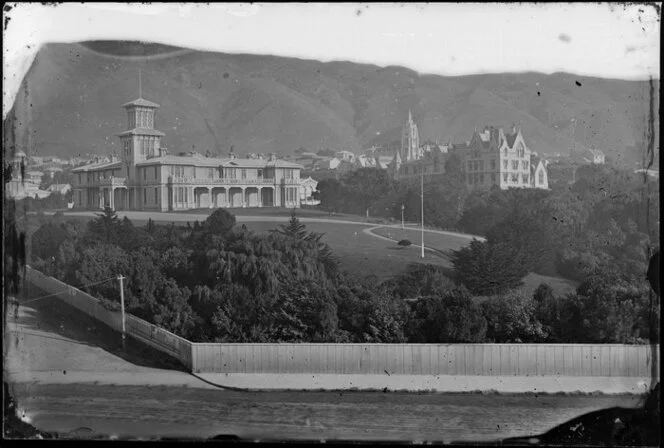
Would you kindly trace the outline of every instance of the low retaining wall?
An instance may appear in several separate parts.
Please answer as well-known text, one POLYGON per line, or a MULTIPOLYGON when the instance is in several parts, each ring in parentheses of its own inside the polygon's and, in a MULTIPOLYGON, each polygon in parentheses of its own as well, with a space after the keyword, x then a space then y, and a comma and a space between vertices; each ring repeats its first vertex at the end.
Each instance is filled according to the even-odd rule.
POLYGON ((530 393, 535 394, 590 394, 594 393, 609 394, 626 394, 641 395, 649 390, 651 382, 650 377, 616 377, 512 376, 392 375, 341 375, 319 374, 241 374, 201 373, 196 375, 210 383, 228 387, 255 390, 340 390, 432 392, 451 393, 492 392, 510 394, 530 393))

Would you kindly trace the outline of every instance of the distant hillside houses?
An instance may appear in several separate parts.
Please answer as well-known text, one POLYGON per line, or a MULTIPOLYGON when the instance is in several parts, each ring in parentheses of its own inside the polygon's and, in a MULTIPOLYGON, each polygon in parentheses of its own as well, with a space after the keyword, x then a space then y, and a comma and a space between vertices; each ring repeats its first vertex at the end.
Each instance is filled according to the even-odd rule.
POLYGON ((5 197, 18 200, 29 197, 42 199, 49 196, 52 192, 39 189, 43 175, 41 171, 25 171, 29 160, 24 151, 18 151, 10 163, 9 169, 11 174, 5 182, 5 197))
POLYGON ((605 162, 605 155, 601 150, 593 149, 589 149, 592 158, 591 162, 594 164, 604 164, 605 162))

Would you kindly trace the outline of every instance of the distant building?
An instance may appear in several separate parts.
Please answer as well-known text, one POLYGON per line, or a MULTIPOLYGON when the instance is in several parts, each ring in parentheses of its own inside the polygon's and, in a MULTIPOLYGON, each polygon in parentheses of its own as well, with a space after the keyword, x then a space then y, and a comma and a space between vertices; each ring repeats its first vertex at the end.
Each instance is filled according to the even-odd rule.
POLYGON ((394 158, 392 159, 387 168, 391 177, 396 180, 403 180, 414 177, 421 176, 443 175, 445 171, 444 167, 448 157, 448 152, 437 146, 430 148, 429 151, 423 152, 422 156, 412 160, 404 162, 401 158, 400 152, 397 152, 394 158))
POLYGON ((343 150, 335 153, 335 158, 336 158, 343 161, 353 162, 356 156, 353 152, 343 150))
POLYGON ((102 160, 72 169, 74 180, 73 191, 76 207, 98 209, 107 205, 115 209, 165 211, 223 207, 299 207, 300 201, 299 186, 301 165, 280 160, 273 153, 268 160, 254 159, 238 159, 232 152, 227 159, 208 157, 195 153, 180 155, 171 155, 160 145, 164 134, 154 128, 154 118, 159 105, 139 97, 137 100, 124 104, 128 120, 127 130, 119 134, 122 151, 120 159, 102 160))
POLYGON ((5 183, 5 197, 18 200, 28 197, 37 198, 41 199, 47 197, 51 194, 50 191, 40 190, 39 187, 43 173, 36 171, 30 171, 26 172, 28 158, 23 151, 18 151, 10 163, 11 176, 5 183))
POLYGON ((304 204, 316 205, 320 202, 314 199, 313 198, 313 194, 317 189, 318 182, 312 178, 310 177, 305 179, 301 179, 300 184, 300 202, 304 204))
POLYGON ((71 185, 69 184, 51 184, 47 189, 47 191, 54 193, 59 193, 62 195, 64 195, 70 191, 71 191, 71 185))
POLYGON ((461 157, 463 171, 465 172, 466 185, 472 190, 497 186, 502 189, 515 188, 537 188, 548 189, 548 181, 545 164, 538 158, 533 159, 532 151, 527 147, 521 132, 513 127, 510 133, 505 133, 502 128, 486 127, 482 133, 475 131, 470 141, 464 144, 454 145, 454 150, 458 152, 461 157))
POLYGON ((44 175, 44 173, 40 171, 32 170, 34 171, 28 171, 25 175, 25 180, 28 182, 33 184, 37 186, 41 185, 42 179, 44 175))
POLYGON ((43 169, 43 170, 50 179, 52 179, 56 175, 54 174, 58 172, 62 173, 64 171, 63 168, 56 166, 50 166, 43 169))
POLYGON ((605 164, 605 155, 601 150, 593 149, 589 149, 589 150, 591 154, 592 158, 591 160, 593 164, 605 164))
POLYGON ((409 110, 407 122, 405 124, 402 131, 400 154, 401 161, 406 162, 417 160, 421 158, 418 127, 413 120, 411 111, 409 110))

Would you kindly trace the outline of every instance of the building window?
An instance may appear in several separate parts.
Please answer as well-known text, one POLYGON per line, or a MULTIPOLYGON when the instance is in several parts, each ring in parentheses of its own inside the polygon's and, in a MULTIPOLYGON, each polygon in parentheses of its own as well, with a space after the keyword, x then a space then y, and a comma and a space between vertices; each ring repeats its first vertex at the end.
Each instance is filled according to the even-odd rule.
POLYGON ((485 161, 481 160, 479 162, 479 168, 482 172, 484 169, 484 162, 485 161))
POLYGON ((214 170, 213 168, 209 168, 208 171, 208 176, 211 180, 214 176, 214 170))
POLYGON ((156 181, 158 178, 158 168, 156 165, 154 168, 154 177, 156 181))
POLYGON ((257 177, 260 179, 262 179, 263 175, 263 170, 261 169, 260 168, 257 172, 257 177))
POLYGON ((471 171, 472 171, 472 162, 470 161, 468 161, 468 170, 471 171))
POLYGON ((503 180, 504 182, 508 182, 508 175, 509 174, 505 173, 503 175, 503 180))
POLYGON ((518 170, 518 161, 514 160, 513 162, 512 160, 512 169, 514 170, 518 170))
POLYGON ((480 184, 484 184, 484 175, 482 172, 480 175, 480 184))
POLYGON ((496 175, 492 173, 491 176, 491 182, 494 183, 496 182, 496 175))
POLYGON ((154 201, 156 205, 158 202, 158 189, 159 188, 155 187, 154 192, 154 201))
POLYGON ((525 184, 529 184, 529 175, 527 174, 523 174, 523 181, 525 184))
POLYGON ((147 168, 143 168, 142 170, 143 176, 143 180, 146 180, 147 174, 146 176, 147 170, 147 168))
POLYGON ((144 194, 143 201, 145 205, 147 202, 147 189, 143 189, 144 194))
POLYGON ((544 184, 544 172, 542 171, 540 171, 538 175, 539 179, 539 184, 542 185, 544 184))
POLYGON ((491 170, 495 170, 496 168, 496 162, 493 158, 491 161, 491 170))
POLYGON ((241 175, 243 180, 247 178, 247 171, 246 169, 242 169, 241 175))
POLYGON ((514 173, 511 175, 511 179, 512 183, 518 183, 518 175, 515 173, 514 173))
POLYGON ((506 169, 507 169, 508 165, 508 161, 506 160, 504 160, 503 163, 503 168, 506 169))

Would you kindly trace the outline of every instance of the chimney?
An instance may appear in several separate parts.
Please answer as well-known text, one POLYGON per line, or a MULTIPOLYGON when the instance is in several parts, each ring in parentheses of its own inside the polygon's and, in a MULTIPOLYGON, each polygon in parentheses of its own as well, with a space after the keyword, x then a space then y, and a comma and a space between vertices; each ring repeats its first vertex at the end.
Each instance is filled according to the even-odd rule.
POLYGON ((274 153, 270 153, 269 156, 269 161, 272 162, 277 160, 276 154, 274 153))

